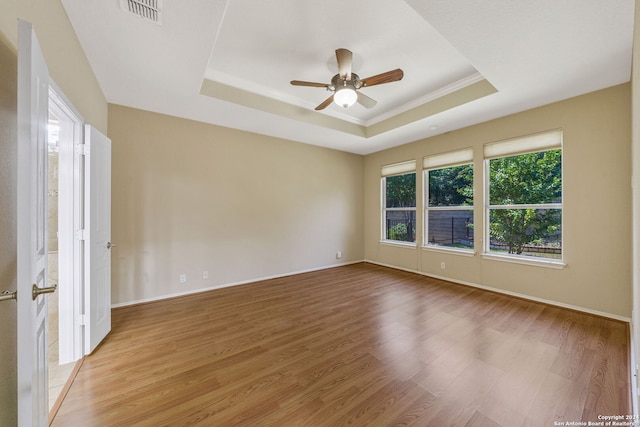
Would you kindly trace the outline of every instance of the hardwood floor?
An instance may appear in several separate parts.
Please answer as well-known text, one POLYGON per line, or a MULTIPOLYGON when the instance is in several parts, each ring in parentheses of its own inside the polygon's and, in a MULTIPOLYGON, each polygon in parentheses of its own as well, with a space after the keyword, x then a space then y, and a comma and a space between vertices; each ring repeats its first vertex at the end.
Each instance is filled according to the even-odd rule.
POLYGON ((235 426, 324 426, 347 425, 370 426, 554 426, 555 421, 598 421, 598 415, 630 415, 628 324, 501 295, 370 264, 354 265, 207 292, 190 296, 113 310, 113 330, 102 345, 84 362, 52 426, 235 426))

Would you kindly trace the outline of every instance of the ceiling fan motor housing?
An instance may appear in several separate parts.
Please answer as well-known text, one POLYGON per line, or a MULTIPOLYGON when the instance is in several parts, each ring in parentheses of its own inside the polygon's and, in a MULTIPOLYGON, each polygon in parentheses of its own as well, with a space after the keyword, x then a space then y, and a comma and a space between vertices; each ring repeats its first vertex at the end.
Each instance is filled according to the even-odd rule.
POLYGON ((330 87, 328 88, 331 90, 335 90, 341 87, 351 87, 355 90, 359 89, 362 85, 359 77, 356 73, 351 73, 351 79, 347 80, 341 77, 338 73, 332 78, 330 87))

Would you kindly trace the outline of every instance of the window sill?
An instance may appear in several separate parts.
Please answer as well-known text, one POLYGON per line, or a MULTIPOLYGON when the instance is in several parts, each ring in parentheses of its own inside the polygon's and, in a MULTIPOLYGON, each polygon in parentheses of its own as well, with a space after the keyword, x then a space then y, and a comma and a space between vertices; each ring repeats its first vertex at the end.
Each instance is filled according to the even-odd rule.
POLYGON ((417 244, 414 242, 406 242, 387 240, 380 240, 379 243, 384 245, 401 247, 408 248, 416 248, 417 244))
POLYGON ((443 253, 449 253, 464 256, 470 257, 474 257, 477 253, 473 250, 469 250, 457 248, 442 247, 438 246, 431 245, 429 246, 422 246, 422 250, 443 253))
POLYGON ((490 260, 507 262, 526 265, 556 269, 564 269, 566 266, 566 264, 560 260, 538 259, 531 259, 522 257, 510 256, 506 255, 488 254, 484 253, 481 258, 490 260))

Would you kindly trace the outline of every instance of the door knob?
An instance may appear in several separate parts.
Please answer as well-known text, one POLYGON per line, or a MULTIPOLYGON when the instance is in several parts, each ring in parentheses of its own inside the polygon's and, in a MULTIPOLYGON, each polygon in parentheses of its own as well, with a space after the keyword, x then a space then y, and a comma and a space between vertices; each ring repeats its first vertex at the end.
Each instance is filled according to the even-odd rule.
POLYGON ((39 288, 35 283, 32 287, 32 299, 35 300, 40 294, 44 294, 51 293, 55 292, 57 288, 57 284, 52 285, 54 286, 48 287, 39 288))
POLYGON ((0 295, 0 301, 15 299, 17 298, 17 291, 14 291, 12 292, 8 290, 4 290, 0 295))
POLYGON ((116 244, 111 242, 107 242, 107 249, 112 249, 110 248, 115 247, 117 246, 116 244))

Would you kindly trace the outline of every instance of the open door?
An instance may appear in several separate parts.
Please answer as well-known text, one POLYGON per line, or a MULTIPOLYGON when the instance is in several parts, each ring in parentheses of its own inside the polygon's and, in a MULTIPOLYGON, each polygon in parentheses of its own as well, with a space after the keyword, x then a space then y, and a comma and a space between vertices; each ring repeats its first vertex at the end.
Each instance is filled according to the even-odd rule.
POLYGON ((47 339, 47 302, 45 293, 54 291, 56 287, 46 288, 47 278, 47 137, 49 79, 47 66, 31 24, 19 19, 18 26, 18 142, 17 237, 17 370, 18 392, 18 425, 23 426, 47 426, 48 410, 47 339))
POLYGON ((85 228, 86 232, 85 241, 85 311, 86 317, 84 342, 85 346, 85 354, 90 354, 111 330, 111 248, 115 246, 111 241, 111 140, 89 125, 85 125, 85 228))

